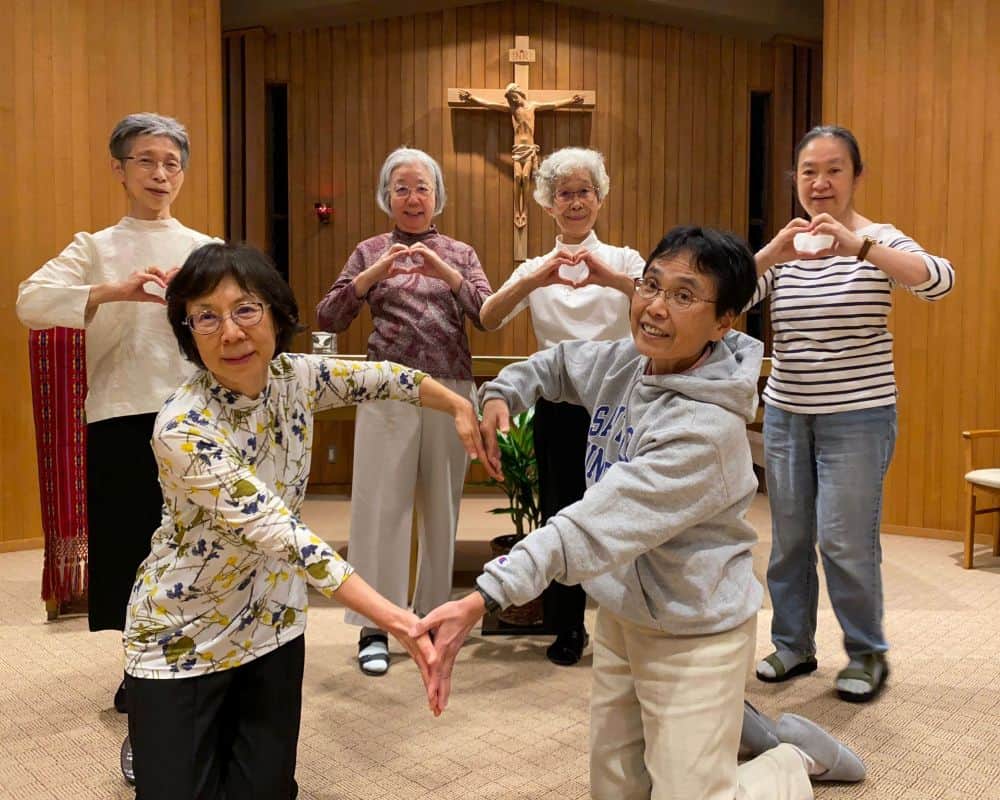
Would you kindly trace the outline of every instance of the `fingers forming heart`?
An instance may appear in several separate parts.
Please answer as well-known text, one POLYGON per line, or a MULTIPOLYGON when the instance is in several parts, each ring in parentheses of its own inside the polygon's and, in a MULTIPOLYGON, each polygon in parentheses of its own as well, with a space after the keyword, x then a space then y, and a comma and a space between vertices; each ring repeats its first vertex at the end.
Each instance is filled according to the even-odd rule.
POLYGON ((422 271, 424 266, 424 257, 420 254, 407 250, 405 253, 401 252, 393 263, 391 270, 394 273, 412 273, 422 271))

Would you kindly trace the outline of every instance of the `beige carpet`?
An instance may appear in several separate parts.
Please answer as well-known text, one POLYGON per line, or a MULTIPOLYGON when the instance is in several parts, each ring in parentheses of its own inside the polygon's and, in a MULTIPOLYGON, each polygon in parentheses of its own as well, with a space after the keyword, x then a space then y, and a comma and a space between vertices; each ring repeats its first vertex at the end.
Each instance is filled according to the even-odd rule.
MULTIPOLYGON (((363 678, 354 664, 356 631, 342 624, 342 610, 316 596, 309 625, 305 698, 297 775, 303 797, 317 800, 438 798, 559 799, 587 797, 587 729, 590 655, 577 668, 556 668, 543 657, 547 640, 473 636, 461 656, 451 708, 437 720, 424 709, 418 673, 411 663, 399 659, 384 679, 363 678)), ((888 628, 893 647, 890 686, 878 702, 864 707, 841 703, 832 692, 833 676, 843 664, 838 627, 824 599, 819 613, 819 672, 784 685, 748 684, 748 696, 765 712, 793 711, 819 720, 849 742, 866 758, 871 777, 861 786, 818 786, 817 798, 917 799, 1000 799, 1000 562, 980 547, 974 572, 960 569, 958 543, 888 536, 884 538, 888 628)), ((120 676, 119 643, 115 633, 88 634, 83 617, 66 617, 48 624, 39 598, 41 552, 0 554, 0 798, 132 798, 119 776, 116 760, 126 721, 109 706, 120 676)), ((484 514, 493 501, 476 498, 463 504, 459 557, 471 569, 484 553, 481 542, 502 528, 502 519, 484 514)), ((319 497, 308 504, 307 518, 332 542, 346 540, 346 502, 319 497)), ((756 553, 760 569, 766 557, 767 500, 760 496, 752 517, 764 540, 756 553)), ((768 610, 760 614, 758 651, 767 653, 768 610)))

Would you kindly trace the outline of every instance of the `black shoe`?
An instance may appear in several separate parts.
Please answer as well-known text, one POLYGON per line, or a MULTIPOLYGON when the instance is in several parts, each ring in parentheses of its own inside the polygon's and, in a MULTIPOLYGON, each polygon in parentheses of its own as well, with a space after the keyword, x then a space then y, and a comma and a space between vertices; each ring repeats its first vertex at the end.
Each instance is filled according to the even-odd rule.
POLYGON ((127 713, 127 704, 126 700, 127 696, 126 691, 126 685, 124 679, 123 680, 116 691, 113 702, 115 710, 120 713, 127 713))
POLYGON ((547 649, 546 653, 547 657, 552 663, 562 666, 571 666, 577 663, 581 659, 583 652, 589 641, 589 637, 585 628, 581 626, 559 634, 554 642, 547 649))
POLYGON ((122 744, 120 754, 120 765, 122 774, 127 783, 133 786, 135 785, 135 776, 133 764, 133 754, 130 740, 127 736, 122 744))

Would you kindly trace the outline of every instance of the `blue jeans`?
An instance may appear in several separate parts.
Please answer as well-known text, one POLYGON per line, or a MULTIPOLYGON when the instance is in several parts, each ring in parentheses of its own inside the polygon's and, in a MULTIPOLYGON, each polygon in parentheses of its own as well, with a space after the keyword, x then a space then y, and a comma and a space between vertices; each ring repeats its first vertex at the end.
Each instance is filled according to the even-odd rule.
POLYGON ((816 546, 818 542, 832 607, 844 633, 845 649, 850 657, 885 652, 888 648, 883 629, 883 592, 881 574, 880 524, 883 481, 893 453, 897 430, 895 405, 854 411, 812 415, 789 412, 767 405, 763 416, 767 483, 772 519, 772 546, 767 577, 773 607, 772 640, 776 648, 805 656, 814 655, 818 594, 816 546))

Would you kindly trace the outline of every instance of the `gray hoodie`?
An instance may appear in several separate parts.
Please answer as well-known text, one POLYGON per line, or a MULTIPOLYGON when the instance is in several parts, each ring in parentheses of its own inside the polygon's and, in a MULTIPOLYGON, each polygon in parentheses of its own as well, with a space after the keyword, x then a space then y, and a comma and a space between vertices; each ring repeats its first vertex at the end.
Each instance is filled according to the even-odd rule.
POLYGON ((586 462, 587 491, 581 500, 568 506, 503 556, 488 562, 477 583, 503 606, 524 603, 540 594, 551 580, 581 585, 602 607, 631 621, 680 636, 730 631, 757 612, 764 592, 753 573, 751 551, 757 535, 743 517, 757 489, 745 426, 754 418, 763 345, 745 334, 731 331, 700 365, 682 374, 646 375, 648 358, 639 354, 630 338, 617 341, 566 341, 507 368, 481 389, 481 399, 503 398, 515 414, 532 405, 538 397, 582 405, 591 415, 586 462))

